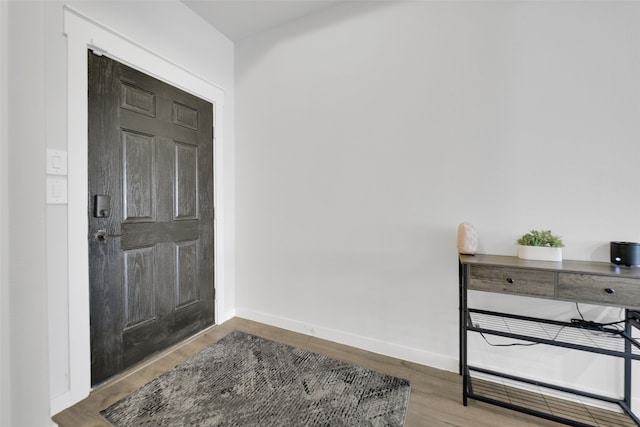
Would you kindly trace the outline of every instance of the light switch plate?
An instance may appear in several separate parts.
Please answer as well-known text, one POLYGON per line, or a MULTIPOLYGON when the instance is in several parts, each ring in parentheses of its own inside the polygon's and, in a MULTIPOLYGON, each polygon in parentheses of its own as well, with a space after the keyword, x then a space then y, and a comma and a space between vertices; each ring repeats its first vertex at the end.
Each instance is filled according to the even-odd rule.
POLYGON ((50 175, 67 175, 67 152, 60 150, 47 149, 47 160, 46 173, 50 175))
POLYGON ((46 183, 47 181, 47 204, 67 204, 67 178, 60 176, 47 176, 46 183))

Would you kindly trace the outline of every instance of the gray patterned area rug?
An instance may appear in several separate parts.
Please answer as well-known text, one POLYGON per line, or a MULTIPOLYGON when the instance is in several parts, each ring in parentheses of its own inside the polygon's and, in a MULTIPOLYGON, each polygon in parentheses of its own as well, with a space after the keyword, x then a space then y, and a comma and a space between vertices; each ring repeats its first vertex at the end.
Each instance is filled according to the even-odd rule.
POLYGON ((238 331, 234 331, 216 343, 101 412, 102 416, 116 426, 368 426, 404 426, 410 391, 410 382, 297 348, 238 331))

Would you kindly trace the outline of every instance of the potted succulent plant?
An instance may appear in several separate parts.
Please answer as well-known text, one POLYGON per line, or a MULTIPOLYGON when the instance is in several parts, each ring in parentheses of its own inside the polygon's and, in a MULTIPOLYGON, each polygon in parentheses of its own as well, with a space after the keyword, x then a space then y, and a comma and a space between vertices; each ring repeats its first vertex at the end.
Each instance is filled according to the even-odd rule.
POLYGON ((518 258, 531 260, 554 261, 562 261, 562 248, 564 245, 560 237, 552 234, 550 230, 532 230, 518 239, 518 258))

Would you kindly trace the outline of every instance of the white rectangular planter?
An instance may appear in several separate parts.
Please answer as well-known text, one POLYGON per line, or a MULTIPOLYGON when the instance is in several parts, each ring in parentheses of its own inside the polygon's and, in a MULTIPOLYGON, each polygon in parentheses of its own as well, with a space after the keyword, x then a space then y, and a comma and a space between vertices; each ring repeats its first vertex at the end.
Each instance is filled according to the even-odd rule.
POLYGON ((518 258, 530 260, 551 261, 562 261, 562 247, 550 247, 532 246, 528 246, 518 245, 518 258))

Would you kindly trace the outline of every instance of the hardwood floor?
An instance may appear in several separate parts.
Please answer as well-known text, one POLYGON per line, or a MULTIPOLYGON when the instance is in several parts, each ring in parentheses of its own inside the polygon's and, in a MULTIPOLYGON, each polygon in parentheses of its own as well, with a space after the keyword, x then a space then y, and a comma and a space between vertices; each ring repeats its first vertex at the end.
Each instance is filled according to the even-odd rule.
POLYGON ((450 427, 454 426, 485 427, 559 427, 559 424, 471 400, 466 408, 461 404, 461 377, 457 374, 377 354, 235 317, 224 324, 212 327, 195 338, 176 346, 129 370, 96 388, 86 399, 54 416, 53 420, 62 427, 107 426, 111 425, 99 416, 99 411, 107 407, 226 335, 233 330, 239 330, 291 345, 392 375, 410 380, 411 390, 406 426, 450 427))

